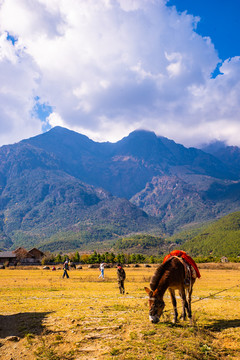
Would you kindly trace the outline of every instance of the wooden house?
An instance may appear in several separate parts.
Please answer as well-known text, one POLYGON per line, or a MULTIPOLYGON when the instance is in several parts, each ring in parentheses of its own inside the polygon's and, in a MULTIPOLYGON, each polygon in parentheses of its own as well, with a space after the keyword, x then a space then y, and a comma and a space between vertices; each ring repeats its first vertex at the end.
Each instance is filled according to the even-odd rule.
POLYGON ((44 253, 38 249, 37 248, 33 248, 27 252, 32 255, 33 255, 36 260, 41 261, 41 260, 44 255, 44 253))
POLYGON ((23 265, 32 264, 38 264, 42 261, 41 260, 44 255, 44 253, 39 250, 35 248, 34 248, 29 251, 21 247, 19 247, 19 248, 13 251, 4 251, 0 252, 0 264, 17 265, 15 264, 19 263, 23 265))
POLYGON ((16 254, 14 252, 10 251, 1 251, 0 254, 0 263, 1 265, 5 264, 9 265, 16 264, 17 260, 16 254))

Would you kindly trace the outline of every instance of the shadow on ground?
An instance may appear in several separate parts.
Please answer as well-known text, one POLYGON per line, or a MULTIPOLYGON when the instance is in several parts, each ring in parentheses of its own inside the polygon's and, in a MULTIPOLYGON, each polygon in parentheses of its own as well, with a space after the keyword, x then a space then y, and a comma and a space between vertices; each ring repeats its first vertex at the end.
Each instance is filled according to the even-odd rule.
POLYGON ((205 328, 210 330, 213 331, 219 331, 230 328, 235 328, 240 327, 240 319, 229 320, 223 319, 218 319, 220 320, 215 320, 209 325, 205 326, 205 328))
POLYGON ((14 336, 23 337, 27 334, 31 334, 40 335, 46 327, 43 324, 43 319, 52 312, 28 312, 26 313, 21 313, 9 315, 0 315, 0 338, 5 338, 9 336, 14 336))

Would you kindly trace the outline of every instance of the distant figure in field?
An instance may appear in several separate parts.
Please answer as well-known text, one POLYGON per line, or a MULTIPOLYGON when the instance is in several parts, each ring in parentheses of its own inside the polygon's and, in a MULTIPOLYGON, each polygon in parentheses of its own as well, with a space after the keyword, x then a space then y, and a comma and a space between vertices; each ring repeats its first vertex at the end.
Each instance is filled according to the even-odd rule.
POLYGON ((67 270, 69 270, 68 261, 67 259, 64 263, 63 270, 64 268, 63 276, 62 276, 64 279, 65 275, 68 279, 69 277, 67 270))
POLYGON ((105 263, 101 263, 99 269, 101 273, 100 272, 99 278, 101 278, 101 276, 104 280, 104 269, 105 263))
POLYGON ((126 276, 126 275, 125 271, 120 263, 118 263, 117 266, 117 272, 118 284, 120 292, 120 294, 124 294, 125 292, 124 283, 126 276))
POLYGON ((53 265, 52 271, 56 271, 56 267, 54 266, 53 265))

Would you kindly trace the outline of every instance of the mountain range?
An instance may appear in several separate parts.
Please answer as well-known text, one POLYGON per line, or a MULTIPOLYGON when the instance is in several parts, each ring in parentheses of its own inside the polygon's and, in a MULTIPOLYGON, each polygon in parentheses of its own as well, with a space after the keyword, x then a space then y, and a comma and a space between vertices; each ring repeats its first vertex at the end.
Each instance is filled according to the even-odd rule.
POLYGON ((94 142, 85 136, 61 127, 55 127, 48 132, 12 145, 5 145, 0 148, 0 249, 37 246, 45 250, 55 251, 60 249, 69 250, 79 249, 90 244, 96 244, 100 247, 107 241, 131 234, 142 232, 156 234, 172 234, 187 224, 199 223, 220 217, 240 209, 240 149, 236 147, 228 147, 223 144, 213 144, 202 149, 187 148, 168 139, 143 130, 135 131, 116 143, 107 142, 103 143, 94 142))

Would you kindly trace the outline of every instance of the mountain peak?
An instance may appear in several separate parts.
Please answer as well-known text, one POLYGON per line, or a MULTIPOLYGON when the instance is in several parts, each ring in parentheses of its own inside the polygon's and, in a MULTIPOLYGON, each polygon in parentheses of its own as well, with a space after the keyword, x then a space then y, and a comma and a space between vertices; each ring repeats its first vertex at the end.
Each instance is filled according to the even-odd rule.
POLYGON ((58 126, 56 126, 52 128, 45 133, 54 134, 66 134, 75 133, 74 131, 64 127, 58 126))
POLYGON ((132 132, 126 137, 116 143, 116 148, 119 154, 126 155, 130 154, 139 159, 146 161, 158 161, 162 161, 164 153, 167 157, 166 151, 166 147, 162 142, 160 137, 159 137, 153 132, 145 130, 137 130, 132 132))
POLYGON ((74 137, 75 140, 80 139, 84 139, 87 141, 92 141, 87 136, 74 131, 60 126, 55 126, 48 131, 44 133, 41 135, 36 136, 35 138, 40 137, 58 136, 65 137, 69 138, 74 137))
POLYGON ((128 135, 128 137, 138 137, 153 138, 157 138, 157 135, 152 131, 141 129, 137 129, 139 130, 135 130, 128 135))
POLYGON ((215 141, 210 143, 206 145, 204 145, 200 148, 205 152, 215 155, 218 151, 226 148, 227 146, 225 142, 223 141, 215 141))

